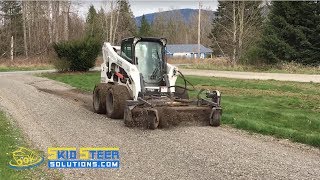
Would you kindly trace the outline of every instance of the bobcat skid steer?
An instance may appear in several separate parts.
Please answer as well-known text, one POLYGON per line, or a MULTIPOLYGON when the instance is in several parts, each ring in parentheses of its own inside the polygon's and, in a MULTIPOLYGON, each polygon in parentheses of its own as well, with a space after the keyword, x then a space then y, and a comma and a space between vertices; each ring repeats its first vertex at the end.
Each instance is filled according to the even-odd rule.
POLYGON ((93 107, 95 112, 102 114, 106 113, 107 117, 117 119, 124 118, 125 126, 138 126, 152 129, 168 127, 173 125, 194 123, 204 125, 219 126, 222 112, 220 105, 220 91, 208 91, 202 95, 203 90, 198 94, 197 99, 189 101, 187 85, 187 81, 177 67, 171 65, 166 62, 166 39, 162 38, 152 38, 132 37, 122 40, 121 47, 113 46, 109 43, 104 43, 102 50, 103 54, 103 62, 101 65, 101 83, 96 85, 93 92, 93 107), (184 80, 184 87, 175 85, 178 75, 184 80))

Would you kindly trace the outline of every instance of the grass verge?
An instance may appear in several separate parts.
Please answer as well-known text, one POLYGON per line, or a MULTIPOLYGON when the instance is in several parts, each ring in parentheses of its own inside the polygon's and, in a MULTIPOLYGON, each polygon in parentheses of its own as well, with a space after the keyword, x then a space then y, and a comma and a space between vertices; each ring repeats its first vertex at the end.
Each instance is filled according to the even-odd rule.
POLYGON ((184 60, 174 59, 169 62, 174 63, 183 64, 178 67, 189 69, 198 69, 211 70, 226 71, 249 72, 256 72, 277 73, 301 74, 320 74, 320 67, 305 66, 300 64, 294 63, 286 63, 286 62, 273 65, 240 65, 242 64, 235 65, 231 65, 227 60, 219 58, 214 58, 216 59, 193 60, 184 60))
MULTIPOLYGON (((230 125, 237 128, 268 135, 272 135, 279 138, 285 138, 295 142, 305 143, 316 147, 320 147, 320 84, 312 83, 284 82, 269 80, 270 81, 249 80, 245 80, 222 78, 201 77, 193 76, 187 76, 187 78, 198 90, 202 88, 209 89, 219 89, 222 93, 222 104, 223 110, 222 123, 230 125)), ((42 76, 69 84, 82 90, 88 91, 92 91, 95 84, 99 82, 100 78, 100 72, 92 72, 88 73, 64 74, 52 73, 54 74, 42 74, 42 76)), ((189 92, 191 97, 195 97, 197 93, 196 91, 189 92)), ((182 80, 178 79, 178 84, 182 85, 182 80)))
POLYGON ((51 65, 45 65, 29 66, 1 66, 0 64, 0 72, 4 72, 17 71, 24 71, 41 70, 45 70, 51 69, 55 68, 51 65))
POLYGON ((12 160, 12 152, 18 149, 18 147, 25 147, 29 148, 27 144, 22 137, 20 130, 14 127, 10 122, 7 116, 1 110, 0 112, 0 168, 0 179, 13 179, 17 180, 22 179, 60 179, 63 177, 55 171, 49 171, 46 167, 46 163, 44 163, 38 167, 32 169, 20 170, 15 170, 10 168, 8 163, 12 160))

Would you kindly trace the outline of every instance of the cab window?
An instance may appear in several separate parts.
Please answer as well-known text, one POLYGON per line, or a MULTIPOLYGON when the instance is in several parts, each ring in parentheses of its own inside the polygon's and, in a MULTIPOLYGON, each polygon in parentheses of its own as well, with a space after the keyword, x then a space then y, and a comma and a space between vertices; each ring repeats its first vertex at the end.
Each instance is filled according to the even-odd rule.
POLYGON ((132 47, 130 42, 126 42, 122 44, 121 51, 122 51, 121 53, 121 57, 122 57, 127 60, 132 62, 132 47))

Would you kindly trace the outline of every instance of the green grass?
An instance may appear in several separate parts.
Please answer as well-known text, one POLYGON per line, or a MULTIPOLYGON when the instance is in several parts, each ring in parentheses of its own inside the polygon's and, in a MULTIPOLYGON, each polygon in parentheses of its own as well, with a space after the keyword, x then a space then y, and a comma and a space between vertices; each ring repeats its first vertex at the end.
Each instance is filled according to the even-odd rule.
MULTIPOLYGON (((227 124, 233 127, 267 135, 272 135, 279 138, 286 138, 292 141, 308 144, 320 148, 320 84, 312 83, 287 82, 273 81, 245 80, 222 78, 201 77, 193 76, 187 76, 187 78, 198 90, 202 88, 209 89, 217 89, 221 91, 222 95, 222 104, 223 110, 222 123, 227 124)), ((92 91, 95 84, 100 81, 100 72, 92 72, 94 73, 80 74, 43 74, 43 76, 66 83, 83 90, 92 91)), ((196 97, 197 91, 189 92, 191 97, 196 97)), ((178 78, 178 84, 182 84, 182 80, 178 78)))
POLYGON ((263 65, 259 66, 247 65, 240 65, 232 66, 227 64, 204 62, 203 63, 195 64, 181 65, 180 68, 193 69, 216 70, 221 71, 228 71, 249 72, 258 72, 275 73, 279 73, 300 74, 320 74, 320 68, 318 67, 312 67, 304 66, 299 64, 291 63, 286 63, 274 65, 263 65))
POLYGON ((48 65, 44 65, 40 66, 20 66, 22 67, 14 66, 0 66, 0 72, 4 72, 17 71, 25 71, 40 70, 45 70, 52 69, 55 67, 48 65))
POLYGON ((40 74, 40 76, 42 76, 58 81, 68 84, 81 90, 88 91, 93 91, 94 86, 98 83, 100 82, 100 72, 89 72, 85 73, 50 73, 40 74))
POLYGON ((4 113, 0 111, 0 168, 0 179, 7 180, 12 179, 16 180, 23 179, 62 179, 61 175, 54 171, 48 171, 46 167, 46 163, 45 162, 38 167, 32 169, 20 170, 15 170, 10 168, 8 164, 12 158, 12 152, 18 149, 18 147, 24 147, 29 148, 28 144, 25 142, 19 129, 14 127, 10 122, 8 118, 4 113))

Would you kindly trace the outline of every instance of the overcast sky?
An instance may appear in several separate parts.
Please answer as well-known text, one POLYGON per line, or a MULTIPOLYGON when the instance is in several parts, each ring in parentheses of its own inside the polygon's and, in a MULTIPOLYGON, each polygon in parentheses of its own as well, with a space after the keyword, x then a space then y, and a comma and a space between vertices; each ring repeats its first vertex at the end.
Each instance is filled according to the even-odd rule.
MULTIPOLYGON (((199 5, 199 1, 191 0, 137 0, 129 0, 130 6, 131 4, 131 9, 133 12, 134 16, 142 16, 140 15, 156 12, 160 11, 158 10, 164 11, 172 9, 181 9, 185 8, 198 9, 199 5)), ((98 11, 102 5, 103 8, 109 7, 109 3, 107 6, 107 1, 103 1, 93 0, 94 1, 87 0, 83 0, 81 3, 81 7, 79 8, 80 14, 84 14, 85 17, 88 10, 90 4, 93 4, 98 11)), ((217 0, 204 0, 202 1, 201 1, 203 9, 207 9, 216 10, 218 4, 217 0)))

